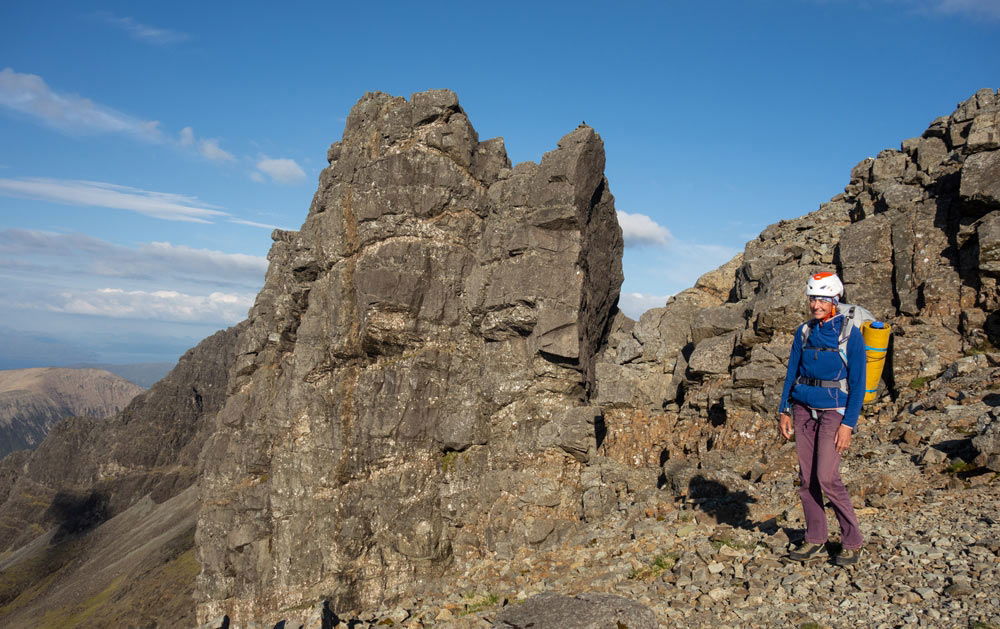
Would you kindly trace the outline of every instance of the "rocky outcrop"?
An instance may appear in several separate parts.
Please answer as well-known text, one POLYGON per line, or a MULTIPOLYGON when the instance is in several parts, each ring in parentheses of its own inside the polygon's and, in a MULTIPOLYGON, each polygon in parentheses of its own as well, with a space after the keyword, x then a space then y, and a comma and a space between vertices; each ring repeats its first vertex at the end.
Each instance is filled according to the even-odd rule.
MULTIPOLYGON (((856 165, 844 192, 804 217, 771 225, 730 263, 702 278, 696 285, 633 322, 620 315, 611 333, 609 347, 597 358, 597 401, 605 410, 608 432, 606 454, 627 463, 638 445, 629 435, 640 434, 665 463, 699 462, 711 451, 759 453, 776 440, 773 422, 794 327, 806 319, 802 289, 805 277, 820 270, 836 270, 846 283, 846 302, 862 304, 894 327, 892 358, 885 375, 886 397, 904 403, 915 395, 909 384, 934 378, 961 355, 1000 346, 1000 288, 1000 230, 998 115, 1000 99, 994 90, 981 90, 949 116, 935 120, 921 136, 903 142, 900 150, 887 150, 856 165)), ((746 475, 753 464, 754 454, 740 464, 726 456, 727 465, 746 475)))
POLYGON ((141 387, 103 370, 97 369, 36 368, 0 371, 0 458, 15 450, 36 448, 54 424, 65 418, 76 416, 103 418, 119 412, 130 400, 143 391, 141 387))
POLYGON ((200 619, 295 623, 302 609, 324 598, 337 610, 377 605, 411 591, 415 584, 443 571, 454 558, 551 545, 581 520, 579 472, 595 448, 600 412, 588 402, 595 378, 595 358, 606 336, 621 281, 622 238, 606 178, 602 140, 586 125, 566 135, 540 162, 511 166, 500 138, 481 142, 452 92, 416 93, 409 101, 379 93, 366 95, 351 111, 342 140, 333 144, 306 221, 298 232, 275 231, 266 281, 237 344, 235 379, 216 431, 204 450, 203 503, 198 526, 200 619))

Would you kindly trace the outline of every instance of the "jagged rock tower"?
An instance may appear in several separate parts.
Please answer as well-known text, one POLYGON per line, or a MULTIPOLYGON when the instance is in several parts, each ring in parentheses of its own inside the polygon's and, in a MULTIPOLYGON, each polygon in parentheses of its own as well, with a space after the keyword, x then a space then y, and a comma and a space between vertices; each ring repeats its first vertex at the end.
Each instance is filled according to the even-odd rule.
POLYGON ((329 600, 337 610, 370 606, 414 588, 414 583, 443 569, 454 555, 511 551, 520 546, 551 544, 580 520, 580 464, 594 451, 601 410, 589 405, 595 358, 609 327, 621 282, 622 239, 604 170, 603 142, 591 128, 581 125, 540 161, 511 166, 501 139, 480 141, 452 91, 416 93, 410 101, 378 93, 366 95, 350 112, 342 141, 333 144, 307 219, 299 232, 276 231, 265 285, 238 340, 231 393, 203 452, 202 504, 198 522, 200 623, 227 615, 234 623, 289 619, 318 600, 329 600))

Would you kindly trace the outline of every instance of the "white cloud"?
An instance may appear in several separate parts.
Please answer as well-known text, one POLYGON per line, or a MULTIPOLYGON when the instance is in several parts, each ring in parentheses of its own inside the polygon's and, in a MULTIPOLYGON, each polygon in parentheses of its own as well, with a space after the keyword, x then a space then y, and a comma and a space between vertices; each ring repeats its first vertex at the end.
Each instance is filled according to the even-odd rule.
POLYGON ((250 172, 250 179, 258 183, 262 183, 266 181, 264 177, 261 173, 257 171, 250 172))
POLYGON ((48 309, 55 312, 121 318, 184 322, 211 322, 234 323, 244 318, 253 301, 253 295, 217 292, 213 292, 208 295, 192 295, 170 290, 145 291, 141 290, 128 291, 116 288, 102 288, 91 291, 74 291, 61 293, 62 303, 50 305, 48 309))
POLYGON ((221 271, 255 275, 262 278, 268 264, 266 258, 242 253, 226 253, 214 250, 192 248, 185 245, 176 245, 166 242, 152 242, 147 244, 140 245, 139 252, 170 266, 208 271, 215 269, 221 271))
POLYGON ((233 155, 219 147, 218 140, 213 139, 200 140, 199 146, 199 150, 202 155, 210 160, 219 161, 232 161, 235 159, 233 155))
POLYGON ((216 206, 205 204, 193 196, 149 191, 102 182, 40 178, 0 179, 0 195, 39 200, 71 205, 98 207, 131 211, 148 216, 165 220, 205 223, 211 223, 213 218, 230 216, 227 212, 221 211, 216 206))
MULTIPOLYGON (((53 128, 70 134, 121 133, 146 141, 161 143, 167 141, 182 147, 196 146, 201 156, 214 161, 234 161, 236 156, 221 148, 218 139, 213 138, 197 140, 191 125, 182 128, 175 141, 163 134, 159 128, 159 122, 141 120, 79 96, 58 93, 51 89, 40 76, 15 72, 9 67, 0 71, 0 105, 28 115, 53 128)), ((278 163, 279 174, 294 177, 294 172, 278 163)))
POLYGON ((98 133, 123 133, 146 141, 159 142, 163 140, 156 121, 143 121, 76 95, 58 93, 49 88, 40 76, 15 72, 9 67, 0 71, 0 105, 33 117, 51 127, 69 133, 79 134, 98 133))
POLYGON ((199 153, 206 158, 215 161, 235 161, 235 156, 219 146, 219 140, 214 138, 197 140, 192 126, 186 126, 180 131, 177 143, 183 147, 190 147, 196 144, 199 153))
POLYGON ((266 229, 272 230, 275 229, 283 229, 275 225, 240 219, 231 218, 228 222, 244 225, 266 229))
MULTIPOLYGON (((163 281, 167 279, 194 282, 218 284, 232 284, 257 289, 260 285, 268 264, 266 258, 240 253, 229 253, 162 242, 143 243, 134 248, 113 244, 81 233, 63 234, 33 230, 7 229, 0 231, 0 255, 8 255, 22 265, 17 273, 31 272, 37 275, 45 273, 61 276, 81 272, 98 276, 163 281)), ((4 266, 11 270, 6 262, 4 266)))
POLYGON ((647 215, 617 211, 618 219, 626 246, 641 246, 646 245, 665 246, 674 238, 667 228, 660 225, 647 215))
POLYGON ((258 170, 268 175, 274 181, 280 183, 295 183, 306 179, 306 174, 302 169, 293 159, 283 158, 263 158, 257 164, 258 170))
POLYGON ((621 311, 631 318, 638 320, 642 313, 650 309, 664 306, 670 295, 662 296, 652 295, 634 292, 623 292, 620 296, 618 306, 621 311))
POLYGON ((189 40, 189 35, 168 29, 155 27, 143 24, 130 17, 119 17, 106 12, 101 12, 97 15, 107 23, 123 30, 136 40, 156 45, 165 45, 189 40))

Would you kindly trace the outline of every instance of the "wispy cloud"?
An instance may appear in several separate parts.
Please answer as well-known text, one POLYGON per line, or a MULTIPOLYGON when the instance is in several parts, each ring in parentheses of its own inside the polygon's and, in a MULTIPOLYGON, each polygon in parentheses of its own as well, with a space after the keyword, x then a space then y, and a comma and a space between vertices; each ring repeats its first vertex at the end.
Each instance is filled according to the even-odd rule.
POLYGON ((51 128, 72 135, 83 135, 107 133, 123 134, 143 141, 168 144, 197 150, 200 155, 212 161, 223 162, 236 161, 235 156, 221 147, 219 138, 198 139, 190 125, 181 129, 176 140, 163 134, 158 121, 142 120, 78 95, 61 93, 50 88, 40 76, 16 72, 8 67, 0 72, 0 105, 29 116, 51 128))
MULTIPOLYGON (((161 131, 159 121, 143 120, 75 94, 61 93, 49 87, 43 78, 37 75, 16 72, 10 67, 0 70, 0 106, 17 112, 58 131, 75 136, 109 133, 123 135, 144 141, 163 144, 195 151, 206 159, 220 163, 237 161, 237 156, 221 147, 219 138, 198 138, 192 126, 185 126, 176 134, 161 131)), ((300 182, 306 178, 305 172, 292 158, 263 158, 258 160, 250 178, 263 183, 265 174, 274 182, 288 184, 300 182)))
POLYGON ((0 178, 0 195, 38 200, 70 205, 97 207, 130 211, 164 220, 204 223, 212 223, 211 219, 231 216, 216 206, 204 203, 192 196, 143 190, 109 183, 77 180, 62 180, 46 178, 31 178, 9 179, 0 178))
POLYGON ((306 175, 302 168, 292 159, 286 158, 268 158, 266 157, 257 162, 257 169, 266 174, 275 182, 288 184, 300 182, 306 178, 306 175))
POLYGON ((0 105, 32 117, 46 125, 69 134, 122 133, 145 141, 156 142, 164 141, 158 122, 141 120, 73 94, 61 94, 51 89, 40 76, 16 72, 9 67, 0 71, 0 105))
POLYGON ((926 4, 930 4, 930 8, 940 13, 949 14, 965 14, 977 17, 983 17, 995 19, 1000 19, 1000 0, 931 0, 926 4))
POLYGON ((646 245, 659 246, 665 246, 673 240, 673 236, 667 228, 660 225, 647 215, 617 211, 618 221, 622 229, 625 246, 642 246, 646 245))
POLYGON ((96 15, 106 23, 124 31, 135 40, 154 45, 167 45, 182 42, 191 38, 188 34, 164 28, 155 27, 141 23, 130 17, 120 17, 107 12, 100 12, 96 15))
POLYGON ((56 312, 117 318, 204 323, 215 322, 234 323, 244 318, 253 301, 253 296, 248 294, 213 292, 207 295, 193 295, 167 290, 149 291, 135 290, 129 291, 116 288, 102 288, 91 291, 71 291, 60 294, 60 303, 49 305, 47 309, 56 312))
POLYGON ((841 4, 858 6, 863 9, 869 9, 879 6, 889 5, 913 14, 934 15, 951 15, 996 20, 1000 20, 1000 0, 810 0, 811 2, 821 4, 841 4))
POLYGON ((226 253, 214 250, 193 248, 185 245, 176 245, 166 242, 153 242, 139 246, 139 253, 163 264, 211 274, 213 268, 222 273, 261 279, 268 266, 267 258, 241 253, 226 253))
POLYGON ((11 263, 16 263, 20 274, 27 272, 37 275, 65 276, 76 272, 95 276, 147 280, 161 283, 170 280, 187 282, 236 285, 254 289, 259 288, 268 264, 265 257, 195 248, 164 242, 142 243, 135 247, 122 246, 80 233, 62 234, 37 230, 8 229, 0 231, 0 259, 9 271, 11 263))
POLYGON ((199 153, 208 159, 215 161, 233 161, 236 159, 234 155, 223 149, 219 146, 219 140, 214 138, 197 140, 192 126, 188 126, 181 129, 177 142, 181 147, 189 147, 196 146, 199 153))
POLYGON ((272 230, 275 229, 282 229, 281 227, 271 224, 252 221, 242 219, 230 218, 229 222, 248 226, 272 230))
POLYGON ((234 161, 235 157, 230 153, 219 147, 217 139, 207 139, 199 141, 199 152, 208 159, 215 161, 234 161))

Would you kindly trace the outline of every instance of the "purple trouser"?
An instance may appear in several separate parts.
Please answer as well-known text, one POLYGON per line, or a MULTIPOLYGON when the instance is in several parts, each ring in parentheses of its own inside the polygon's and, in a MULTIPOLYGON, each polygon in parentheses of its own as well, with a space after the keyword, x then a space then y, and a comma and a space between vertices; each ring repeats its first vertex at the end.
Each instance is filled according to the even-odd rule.
POLYGON ((819 544, 828 542, 828 527, 823 505, 824 494, 832 505, 841 530, 841 541, 843 549, 857 549, 862 546, 863 540, 849 494, 839 474, 840 453, 835 449, 835 438, 843 416, 835 410, 816 410, 817 418, 813 420, 810 409, 795 402, 792 409, 797 453, 801 474, 801 486, 799 491, 807 526, 805 537, 806 542, 819 544))

